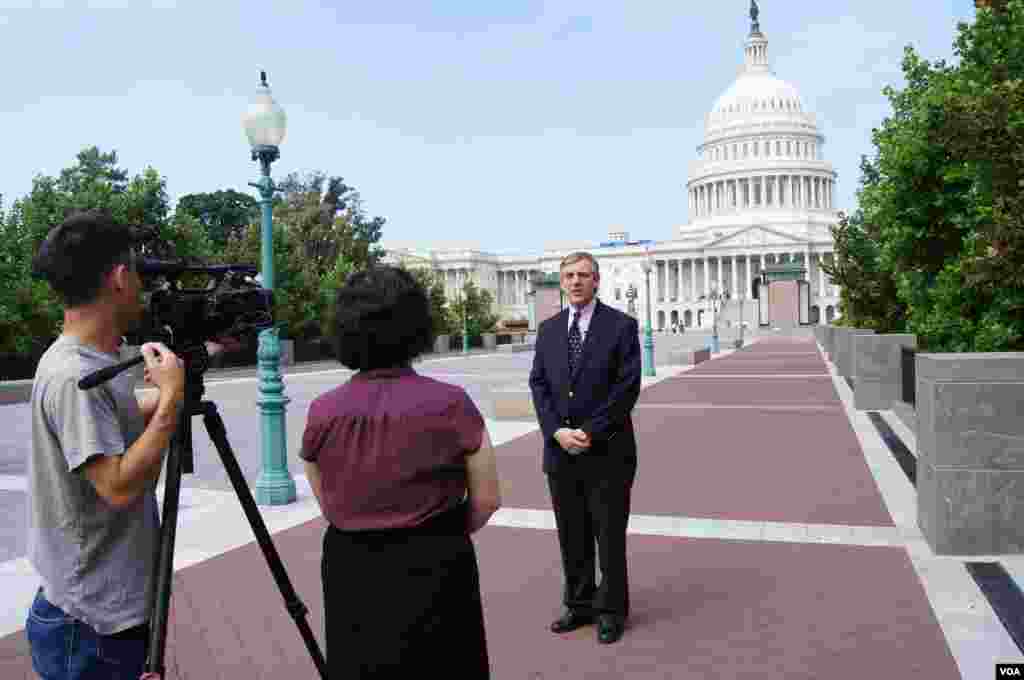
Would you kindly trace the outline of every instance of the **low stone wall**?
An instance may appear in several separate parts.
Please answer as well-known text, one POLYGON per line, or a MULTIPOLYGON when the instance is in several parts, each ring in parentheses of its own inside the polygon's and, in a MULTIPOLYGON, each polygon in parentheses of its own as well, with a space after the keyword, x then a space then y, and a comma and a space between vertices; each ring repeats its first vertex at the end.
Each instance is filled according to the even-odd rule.
POLYGON ((916 336, 912 334, 854 334, 849 337, 853 343, 852 360, 852 374, 855 378, 853 391, 855 408, 862 410, 891 410, 893 401, 901 400, 901 358, 900 347, 907 346, 916 348, 916 336))
POLYGON ((1021 416, 1021 406, 1024 402, 1024 352, 916 354, 916 415, 918 522, 926 541, 937 554, 958 555, 1024 554, 1024 420, 1021 416))
POLYGON ((833 362, 839 375, 844 378, 856 379, 853 369, 853 335, 874 335, 874 330, 867 329, 842 327, 835 327, 834 344, 836 349, 833 362))

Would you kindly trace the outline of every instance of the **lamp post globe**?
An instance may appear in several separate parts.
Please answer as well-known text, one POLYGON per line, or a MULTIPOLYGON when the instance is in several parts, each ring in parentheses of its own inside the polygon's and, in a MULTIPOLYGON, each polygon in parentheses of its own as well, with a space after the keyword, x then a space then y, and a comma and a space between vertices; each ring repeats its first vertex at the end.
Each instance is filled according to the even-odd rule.
MULTIPOLYGON (((262 505, 282 505, 296 501, 296 485, 287 467, 286 406, 290 400, 284 394, 284 387, 280 372, 280 341, 277 328, 272 328, 259 333, 258 361, 259 367, 259 404, 261 415, 261 471, 256 484, 256 502, 262 505)), ((261 71, 261 84, 249 107, 242 117, 242 124, 251 148, 252 160, 260 162, 261 175, 258 181, 248 183, 259 191, 261 199, 261 262, 260 279, 265 289, 272 291, 274 286, 272 203, 276 188, 270 176, 270 164, 279 158, 279 145, 284 139, 286 128, 286 115, 271 95, 265 71, 261 71)))
POLYGON ((652 318, 651 297, 650 276, 652 268, 652 262, 649 250, 645 248, 645 255, 642 263, 642 267, 645 274, 646 290, 646 307, 647 315, 643 348, 643 375, 648 376, 656 376, 654 361, 654 346, 652 330, 652 318))

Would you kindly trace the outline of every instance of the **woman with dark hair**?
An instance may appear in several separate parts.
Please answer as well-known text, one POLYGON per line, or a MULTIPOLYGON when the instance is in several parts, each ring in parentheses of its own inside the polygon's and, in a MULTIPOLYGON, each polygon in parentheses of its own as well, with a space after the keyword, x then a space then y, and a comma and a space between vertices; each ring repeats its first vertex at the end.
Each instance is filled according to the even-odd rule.
POLYGON ((473 679, 490 677, 477 564, 470 534, 483 527, 501 503, 494 452, 481 414, 462 388, 416 374, 410 362, 434 343, 427 293, 406 270, 379 266, 351 275, 336 295, 335 348, 342 364, 357 371, 347 382, 315 399, 310 406, 301 452, 310 484, 329 526, 325 534, 322 560, 327 658, 331 678, 415 677, 441 661, 445 677, 473 679))

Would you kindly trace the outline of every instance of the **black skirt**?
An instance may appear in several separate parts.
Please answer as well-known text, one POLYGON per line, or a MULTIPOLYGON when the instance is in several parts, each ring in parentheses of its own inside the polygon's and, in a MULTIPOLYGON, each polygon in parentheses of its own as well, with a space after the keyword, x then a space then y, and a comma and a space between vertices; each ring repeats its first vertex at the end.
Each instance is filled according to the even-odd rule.
POLYGON ((467 533, 467 503, 412 528, 365 531, 342 531, 330 525, 325 533, 322 565, 325 611, 326 651, 330 679, 361 680, 370 678, 417 677, 439 669, 443 676, 469 680, 489 678, 489 666, 484 628, 478 568, 474 547, 467 533))

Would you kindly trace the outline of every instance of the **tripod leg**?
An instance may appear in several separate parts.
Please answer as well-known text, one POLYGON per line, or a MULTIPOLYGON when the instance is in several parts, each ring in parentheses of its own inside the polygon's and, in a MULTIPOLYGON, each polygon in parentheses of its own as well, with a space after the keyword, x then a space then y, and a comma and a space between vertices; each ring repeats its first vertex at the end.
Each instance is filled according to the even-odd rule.
POLYGON ((227 439, 225 425, 213 402, 203 401, 201 410, 204 416, 204 424, 216 448, 272 574, 285 601, 286 609, 292 617, 322 678, 327 679, 326 662, 305 617, 308 610, 298 597, 292 585, 241 471, 240 467, 227 439))
POLYGON ((155 561, 150 598, 150 639, 145 671, 162 677, 165 669, 164 664, 167 625, 173 574, 173 559, 180 494, 183 456, 189 453, 186 449, 191 449, 191 418, 188 408, 182 408, 178 428, 172 437, 167 463, 167 475, 159 542, 155 561))

